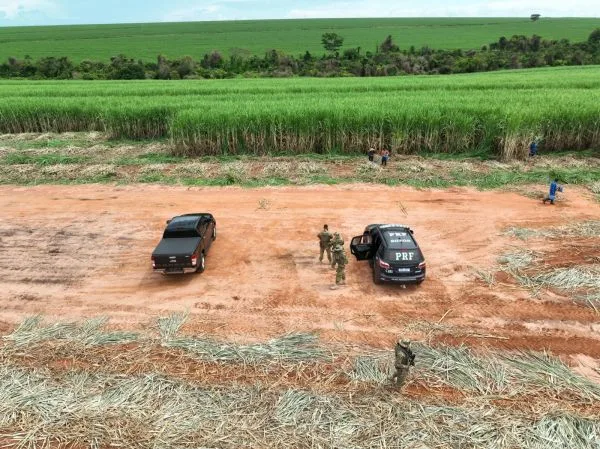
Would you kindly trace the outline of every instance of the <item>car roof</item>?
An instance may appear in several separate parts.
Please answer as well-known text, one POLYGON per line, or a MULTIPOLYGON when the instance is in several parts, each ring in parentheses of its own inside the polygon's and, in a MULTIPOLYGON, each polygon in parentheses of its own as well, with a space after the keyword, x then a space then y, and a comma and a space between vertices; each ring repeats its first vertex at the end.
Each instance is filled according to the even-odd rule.
POLYGON ((407 229, 411 228, 407 225, 401 224, 378 224, 380 225, 376 225, 381 229, 397 229, 395 228, 403 229, 407 229))
POLYGON ((400 225, 381 225, 383 226, 379 226, 379 230, 383 233, 383 232, 394 231, 410 231, 410 229, 408 226, 400 225))
POLYGON ((192 229, 197 227, 198 223, 203 220, 212 219, 212 215, 208 213, 196 213, 192 214, 187 214, 179 216, 172 218, 167 226, 166 230, 179 230, 192 229))
POLYGON ((367 226, 368 231, 369 230, 378 229, 382 232, 387 231, 401 230, 406 231, 410 231, 410 227, 408 225, 400 224, 372 224, 367 226))

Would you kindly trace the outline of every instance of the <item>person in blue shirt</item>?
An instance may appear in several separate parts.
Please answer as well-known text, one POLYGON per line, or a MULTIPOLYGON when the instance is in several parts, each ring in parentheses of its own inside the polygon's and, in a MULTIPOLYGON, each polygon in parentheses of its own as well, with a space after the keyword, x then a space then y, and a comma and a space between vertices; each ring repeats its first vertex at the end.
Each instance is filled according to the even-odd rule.
POLYGON ((535 157, 537 154, 538 149, 537 144, 534 140, 530 143, 529 150, 529 156, 531 157, 535 157))
POLYGON ((382 166, 386 166, 390 156, 390 154, 389 150, 385 149, 384 149, 381 154, 381 164, 382 166))
POLYGON ((544 205, 548 200, 552 204, 554 204, 557 192, 562 192, 562 188, 563 187, 558 184, 558 179, 554 179, 554 180, 550 185, 549 193, 547 197, 546 196, 543 201, 544 205))

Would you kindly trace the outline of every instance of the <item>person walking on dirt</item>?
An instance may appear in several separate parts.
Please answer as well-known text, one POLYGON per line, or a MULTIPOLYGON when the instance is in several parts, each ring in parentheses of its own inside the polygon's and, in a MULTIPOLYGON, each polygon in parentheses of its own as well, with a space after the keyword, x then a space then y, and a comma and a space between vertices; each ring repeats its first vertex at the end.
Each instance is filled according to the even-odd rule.
POLYGON ((319 240, 320 250, 319 262, 321 263, 323 262, 323 258, 325 251, 327 254, 328 262, 332 264, 331 247, 331 242, 333 237, 329 230, 328 226, 329 225, 325 224, 322 231, 317 235, 319 240))
POLYGON ((389 150, 385 149, 382 151, 381 158, 381 165, 385 167, 386 166, 390 156, 390 154, 389 150))
POLYGON ((343 246, 339 245, 335 245, 333 249, 333 260, 332 267, 336 267, 336 286, 345 285, 346 281, 345 271, 345 267, 348 262, 343 246))
POLYGON ((563 191, 563 187, 558 184, 558 179, 554 179, 554 180, 550 185, 549 192, 548 196, 543 199, 543 205, 544 203, 545 205, 548 200, 553 205, 556 198, 556 196, 557 192, 561 192, 563 191))
POLYGON ((391 379, 399 389, 403 386, 409 373, 410 366, 414 366, 415 355, 410 348, 411 340, 401 340, 397 342, 395 349, 395 372, 391 379))

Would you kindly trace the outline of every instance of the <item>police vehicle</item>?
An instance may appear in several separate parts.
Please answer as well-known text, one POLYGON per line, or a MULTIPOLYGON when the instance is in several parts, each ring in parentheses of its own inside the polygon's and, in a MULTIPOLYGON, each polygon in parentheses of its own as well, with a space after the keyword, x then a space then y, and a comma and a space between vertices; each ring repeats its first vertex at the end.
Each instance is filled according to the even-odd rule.
POLYGON ((407 225, 397 224, 371 224, 365 228, 363 235, 357 236, 352 239, 350 246, 351 253, 360 261, 368 260, 373 270, 373 280, 376 285, 385 282, 394 282, 402 284, 413 283, 420 284, 426 278, 426 263, 419 246, 413 236, 414 232, 407 225))

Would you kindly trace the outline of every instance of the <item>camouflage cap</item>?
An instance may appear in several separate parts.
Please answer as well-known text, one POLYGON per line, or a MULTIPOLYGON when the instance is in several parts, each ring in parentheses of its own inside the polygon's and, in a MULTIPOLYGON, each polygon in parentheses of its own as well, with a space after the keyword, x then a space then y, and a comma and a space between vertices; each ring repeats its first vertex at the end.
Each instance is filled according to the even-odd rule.
POLYGON ((409 347, 411 343, 411 340, 403 339, 398 341, 398 344, 403 347, 409 347))

